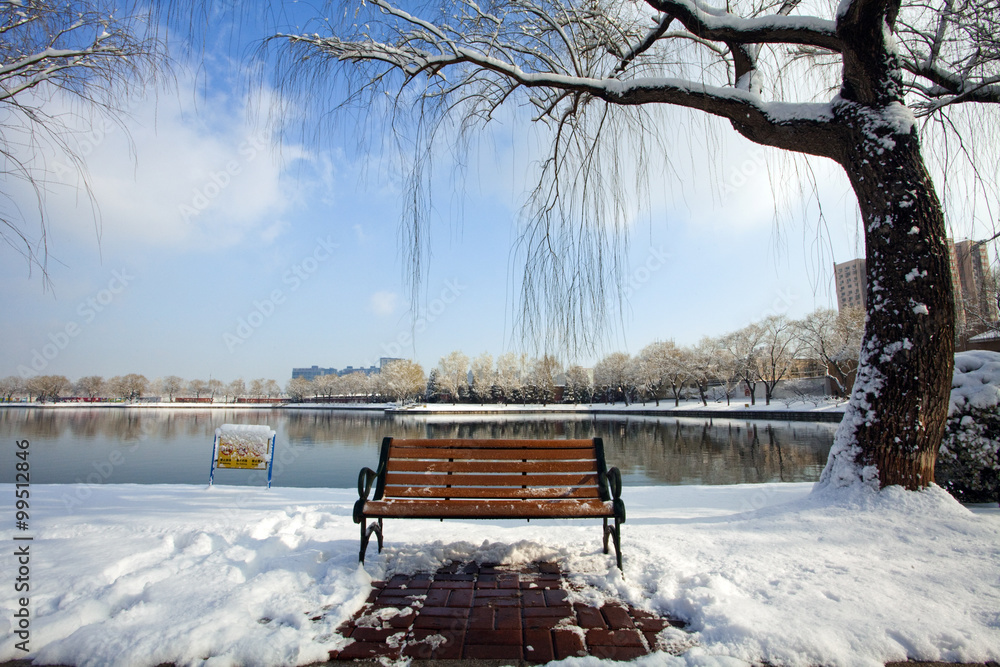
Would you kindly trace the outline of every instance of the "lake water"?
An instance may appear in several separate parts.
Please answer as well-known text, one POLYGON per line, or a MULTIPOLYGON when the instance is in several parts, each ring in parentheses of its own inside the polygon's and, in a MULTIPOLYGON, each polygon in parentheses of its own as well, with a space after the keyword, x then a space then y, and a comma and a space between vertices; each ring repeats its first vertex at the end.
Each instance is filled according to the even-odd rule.
MULTIPOLYGON (((267 424, 277 432, 273 481, 274 486, 354 488, 362 466, 376 467, 381 437, 554 438, 604 438, 608 466, 619 466, 627 485, 719 484, 816 481, 825 464, 837 424, 629 416, 550 415, 543 417, 491 416, 388 416, 376 411, 139 409, 37 408, 0 409, 0 439, 4 462, 0 467, 0 482, 14 482, 16 440, 29 440, 31 483, 208 483, 214 430, 223 423, 267 424)), ((216 470, 216 484, 264 484, 265 476, 260 471, 216 470)))

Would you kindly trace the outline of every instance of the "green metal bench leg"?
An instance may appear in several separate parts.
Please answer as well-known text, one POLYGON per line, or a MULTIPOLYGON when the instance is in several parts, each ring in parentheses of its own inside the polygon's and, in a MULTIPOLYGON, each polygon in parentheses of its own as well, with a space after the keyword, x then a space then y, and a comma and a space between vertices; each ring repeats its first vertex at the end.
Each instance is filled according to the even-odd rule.
POLYGON ((383 546, 383 520, 380 518, 370 526, 367 525, 367 520, 363 517, 360 522, 361 532, 361 545, 359 555, 359 563, 364 564, 367 547, 373 533, 376 535, 379 554, 382 550, 383 546))

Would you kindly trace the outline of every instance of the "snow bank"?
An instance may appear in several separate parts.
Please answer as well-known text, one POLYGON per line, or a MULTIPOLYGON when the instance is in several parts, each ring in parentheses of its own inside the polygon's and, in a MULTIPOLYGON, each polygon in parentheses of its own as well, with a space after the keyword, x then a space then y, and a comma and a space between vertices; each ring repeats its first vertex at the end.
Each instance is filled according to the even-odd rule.
POLYGON ((956 354, 952 385, 949 414, 954 414, 967 406, 982 409, 991 409, 1000 404, 1000 353, 982 350, 973 350, 956 354))
MULTIPOLYGON (((358 529, 351 519, 354 490, 148 485, 98 485, 82 505, 65 504, 78 491, 72 484, 32 486, 31 657, 40 663, 139 666, 171 662, 187 665, 292 665, 320 661, 345 642, 334 630, 365 602, 371 581, 404 572, 431 571, 452 559, 512 563, 552 559, 570 574, 575 599, 594 601, 616 597, 643 608, 680 615, 690 622, 691 635, 678 635, 679 658, 658 654, 637 664, 734 665, 765 662, 790 665, 877 665, 903 659, 982 661, 1000 658, 1000 512, 974 515, 936 487, 917 493, 888 489, 877 495, 860 488, 827 496, 811 494, 811 483, 709 487, 631 487, 623 492, 630 516, 623 528, 624 580, 602 550, 598 521, 386 521, 386 548, 380 556, 371 547, 365 569, 357 566, 358 529)), ((26 657, 13 648, 11 618, 17 601, 11 585, 0 591, 0 660, 26 657)), ((0 492, 12 498, 14 485, 6 484, 0 492)), ((573 664, 594 664, 596 659, 572 660, 573 664)), ((12 545, 10 528, 0 533, 12 545)))

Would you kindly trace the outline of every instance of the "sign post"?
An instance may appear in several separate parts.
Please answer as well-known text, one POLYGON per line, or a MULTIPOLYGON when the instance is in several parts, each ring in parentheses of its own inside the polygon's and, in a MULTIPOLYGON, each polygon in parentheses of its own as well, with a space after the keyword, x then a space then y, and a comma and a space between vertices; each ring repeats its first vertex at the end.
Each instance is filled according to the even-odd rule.
POLYGON ((214 482, 214 471, 218 468, 267 470, 267 488, 270 488, 272 475, 276 432, 267 425, 224 424, 216 429, 213 446, 212 465, 210 473, 210 487, 214 482))

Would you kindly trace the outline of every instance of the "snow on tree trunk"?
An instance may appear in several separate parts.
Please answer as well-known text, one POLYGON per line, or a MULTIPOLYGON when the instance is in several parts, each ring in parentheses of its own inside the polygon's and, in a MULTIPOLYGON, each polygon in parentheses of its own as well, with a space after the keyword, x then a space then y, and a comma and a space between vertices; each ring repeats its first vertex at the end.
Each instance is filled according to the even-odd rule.
POLYGON ((857 377, 821 483, 841 487, 859 478, 882 487, 898 484, 913 490, 933 483, 934 467, 947 416, 954 349, 954 310, 944 216, 921 155, 913 117, 900 103, 890 103, 880 111, 844 100, 834 107, 855 133, 844 165, 858 199, 865 228, 867 271, 867 317, 857 377))

